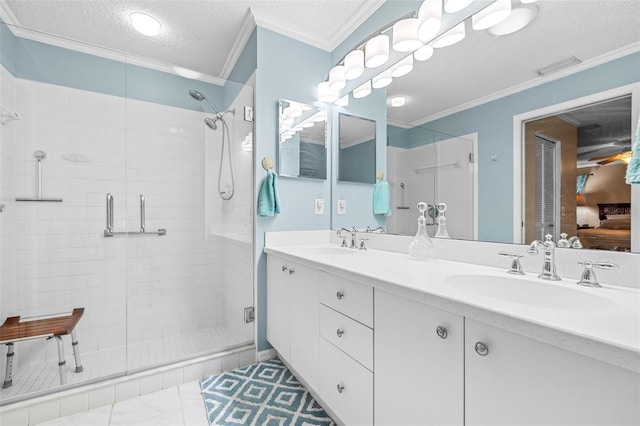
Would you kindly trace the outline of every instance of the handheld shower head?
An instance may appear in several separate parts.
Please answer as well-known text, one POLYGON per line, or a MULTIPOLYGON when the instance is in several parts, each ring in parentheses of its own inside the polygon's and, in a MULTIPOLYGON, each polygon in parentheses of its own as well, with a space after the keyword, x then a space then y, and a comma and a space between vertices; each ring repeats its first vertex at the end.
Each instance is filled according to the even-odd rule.
POLYGON ((187 93, 194 99, 198 101, 203 102, 203 101, 209 104, 217 114, 219 111, 215 105, 210 101, 200 92, 196 90, 192 89, 187 93))
POLYGON ((211 129, 213 130, 217 130, 217 126, 216 121, 218 120, 217 116, 216 118, 205 117, 204 120, 205 124, 211 129))

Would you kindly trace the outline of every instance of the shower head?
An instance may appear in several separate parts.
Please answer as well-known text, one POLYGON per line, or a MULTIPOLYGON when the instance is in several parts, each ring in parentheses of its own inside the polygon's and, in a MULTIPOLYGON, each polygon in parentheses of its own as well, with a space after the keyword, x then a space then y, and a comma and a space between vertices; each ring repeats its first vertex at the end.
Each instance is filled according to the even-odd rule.
POLYGON ((209 104, 217 114, 219 111, 215 105, 210 101, 200 92, 196 90, 192 89, 187 93, 194 99, 198 101, 203 102, 203 101, 209 104))
POLYGON ((216 118, 205 117, 204 120, 205 124, 211 129, 213 130, 217 130, 217 125, 216 123, 218 120, 217 116, 216 118))

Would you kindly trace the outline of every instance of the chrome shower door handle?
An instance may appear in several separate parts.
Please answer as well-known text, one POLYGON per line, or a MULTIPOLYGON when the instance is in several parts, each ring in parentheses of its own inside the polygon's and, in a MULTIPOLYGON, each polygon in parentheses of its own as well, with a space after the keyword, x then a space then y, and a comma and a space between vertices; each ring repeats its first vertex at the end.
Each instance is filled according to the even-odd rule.
POLYGON ((114 225, 114 214, 113 210, 114 206, 113 201, 113 197, 111 193, 106 193, 106 223, 105 236, 109 236, 113 233, 114 225))
POLYGON ((140 203, 140 233, 145 233, 145 196, 142 194, 139 195, 140 203))

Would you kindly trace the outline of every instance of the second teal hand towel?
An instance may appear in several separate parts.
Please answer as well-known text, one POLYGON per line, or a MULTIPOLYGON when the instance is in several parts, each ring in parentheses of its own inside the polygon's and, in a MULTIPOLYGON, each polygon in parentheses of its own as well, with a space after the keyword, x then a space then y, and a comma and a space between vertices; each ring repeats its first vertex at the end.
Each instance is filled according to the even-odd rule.
POLYGON ((277 175, 274 171, 270 170, 264 179, 261 186, 258 197, 258 203, 257 212, 259 216, 275 216, 281 212, 277 180, 277 175))
POLYGON ((391 215, 390 200, 390 187, 387 181, 382 181, 375 184, 373 196, 373 207, 374 215, 382 215, 389 216, 391 215))

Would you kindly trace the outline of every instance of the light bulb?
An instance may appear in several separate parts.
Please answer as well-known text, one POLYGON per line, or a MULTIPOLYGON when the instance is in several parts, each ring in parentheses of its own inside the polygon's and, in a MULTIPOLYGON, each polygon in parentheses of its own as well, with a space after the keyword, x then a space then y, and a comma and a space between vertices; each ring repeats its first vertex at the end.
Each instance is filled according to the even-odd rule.
POLYGON ((419 39, 424 42, 430 42, 438 33, 440 31, 442 19, 442 0, 425 0, 422 4, 418 12, 418 30, 417 34, 419 39))
POLYGON ((501 22, 507 18, 511 12, 511 0, 496 0, 496 1, 472 16, 472 28, 475 30, 484 30, 493 26, 501 22))
POLYGON ((422 44, 418 37, 418 19, 414 18, 408 18, 396 22, 393 26, 393 49, 399 52, 409 52, 418 49, 422 44))
POLYGON ((431 43, 434 48, 441 48, 445 47, 450 46, 459 42, 465 38, 465 22, 463 21, 457 25, 446 32, 431 43))
POLYGON ((330 70, 329 75, 329 90, 336 92, 338 92, 343 89, 346 85, 345 70, 345 66, 341 65, 337 65, 330 70))
POLYGON ((425 61, 429 59, 433 56, 434 50, 434 48, 429 44, 427 44, 422 47, 416 51, 415 51, 413 55, 415 60, 420 61, 425 61))
POLYGON ((369 80, 360 86, 355 89, 354 88, 353 94, 352 94, 355 99, 363 98, 367 96, 371 93, 371 81, 369 80))
POLYGON ((389 35, 381 34, 374 37, 367 42, 365 46, 365 65, 369 68, 375 68, 380 66, 387 62, 389 58, 389 35))
POLYGON ((413 70, 413 55, 409 55, 400 61, 395 65, 391 69, 391 73, 394 78, 401 77, 409 73, 413 70))
POLYGON ((350 81, 359 77, 363 74, 364 70, 364 52, 361 50, 355 50, 347 54, 344 60, 345 70, 345 78, 350 81))

